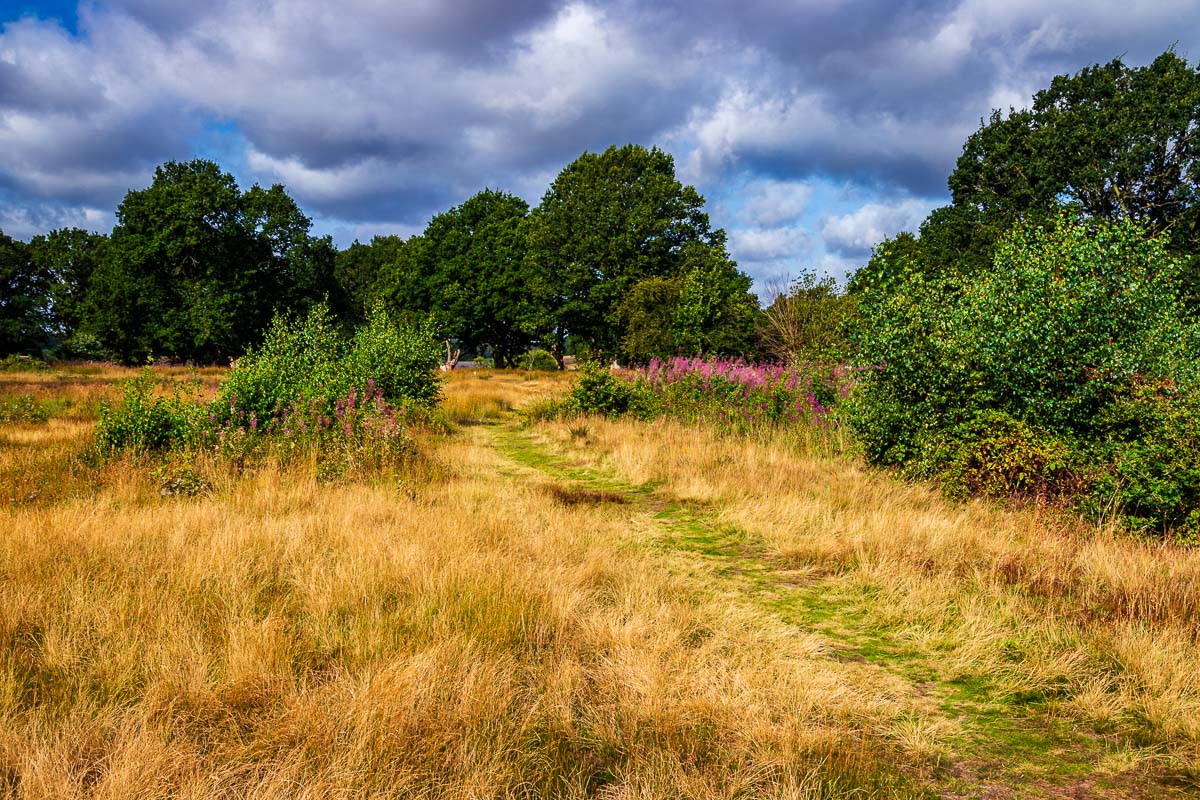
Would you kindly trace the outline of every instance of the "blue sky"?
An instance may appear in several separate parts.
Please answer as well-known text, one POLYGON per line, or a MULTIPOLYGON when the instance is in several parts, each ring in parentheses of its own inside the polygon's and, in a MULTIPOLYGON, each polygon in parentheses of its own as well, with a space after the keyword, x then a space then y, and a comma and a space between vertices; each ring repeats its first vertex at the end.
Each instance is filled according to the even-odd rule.
POLYGON ((0 2, 0 230, 22 239, 63 225, 108 230, 124 192, 147 185, 157 164, 168 159, 214 158, 243 184, 282 182, 324 233, 342 245, 380 233, 418 233, 430 217, 487 186, 515 192, 535 204, 557 172, 581 152, 629 142, 659 146, 675 155, 678 175, 706 195, 713 223, 728 230, 731 253, 756 280, 759 291, 805 268, 843 276, 863 262, 879 239, 916 226, 930 209, 947 201, 945 182, 965 139, 994 108, 1023 107, 1052 76, 1116 57, 1141 65, 1170 46, 1194 63, 1200 53, 1200 14, 1194 0, 1094 0, 1069 4, 1006 0, 747 0, 734 4, 703 0, 491 1, 293 0, 87 0, 80 2, 0 2))

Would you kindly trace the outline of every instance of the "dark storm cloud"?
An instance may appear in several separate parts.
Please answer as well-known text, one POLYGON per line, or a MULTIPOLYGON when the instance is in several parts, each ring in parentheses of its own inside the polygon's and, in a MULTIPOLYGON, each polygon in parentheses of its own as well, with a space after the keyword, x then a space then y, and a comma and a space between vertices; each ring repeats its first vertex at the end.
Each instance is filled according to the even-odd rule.
POLYGON ((1131 63, 1144 63, 1173 43, 1200 42, 1200 13, 1180 0, 1105 0, 1059 7, 1031 0, 941 0, 926 2, 798 0, 549 2, 345 0, 336 4, 311 0, 86 0, 79 7, 79 35, 31 17, 8 23, 0 35, 0 175, 8 189, 0 219, 54 219, 43 205, 59 203, 62 218, 81 218, 79 209, 112 208, 126 189, 147 183, 157 162, 192 156, 197 135, 216 119, 235 129, 245 179, 285 183, 310 214, 360 223, 418 224, 485 185, 513 189, 534 202, 559 168, 583 151, 629 142, 663 145, 675 154, 681 175, 712 197, 773 181, 803 195, 814 182, 854 187, 843 205, 800 222, 757 201, 724 200, 736 258, 779 261, 793 247, 844 259, 861 258, 871 238, 938 202, 964 139, 994 107, 1023 106, 1051 76, 1122 55, 1131 63), (40 209, 36 215, 11 213, 21 203, 40 209))

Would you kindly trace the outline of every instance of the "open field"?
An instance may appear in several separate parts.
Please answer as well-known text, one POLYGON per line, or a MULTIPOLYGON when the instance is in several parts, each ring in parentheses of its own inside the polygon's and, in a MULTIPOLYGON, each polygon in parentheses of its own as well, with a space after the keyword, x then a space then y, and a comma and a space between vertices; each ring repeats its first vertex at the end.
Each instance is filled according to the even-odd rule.
POLYGON ((1140 543, 1041 512, 954 504, 828 453, 817 436, 762 442, 675 424, 587 419, 523 426, 514 410, 563 390, 571 376, 476 372, 452 375, 442 407, 450 427, 415 432, 421 456, 409 472, 373 481, 325 482, 306 464, 234 472, 215 459, 199 458, 195 496, 166 494, 157 463, 130 459, 102 463, 87 453, 98 402, 119 397, 120 370, 0 374, 0 403, 31 397, 0 431, 0 798, 325 797, 883 798, 1189 797, 1200 781, 1200 552, 1140 543))

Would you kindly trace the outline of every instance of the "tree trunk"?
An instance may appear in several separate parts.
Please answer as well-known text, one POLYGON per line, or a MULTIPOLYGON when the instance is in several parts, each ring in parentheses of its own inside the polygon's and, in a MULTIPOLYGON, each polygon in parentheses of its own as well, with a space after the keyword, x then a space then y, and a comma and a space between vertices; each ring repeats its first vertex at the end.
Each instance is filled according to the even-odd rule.
POLYGON ((556 329, 553 340, 551 343, 551 353, 555 359, 559 371, 565 370, 565 338, 562 333, 561 329, 556 329))

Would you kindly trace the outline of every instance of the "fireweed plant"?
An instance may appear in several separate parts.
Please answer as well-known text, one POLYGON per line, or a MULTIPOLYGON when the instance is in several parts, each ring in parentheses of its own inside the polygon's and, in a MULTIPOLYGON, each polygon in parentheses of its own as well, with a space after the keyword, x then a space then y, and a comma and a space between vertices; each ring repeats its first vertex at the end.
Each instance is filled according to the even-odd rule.
POLYGON ((103 409, 97 431, 97 447, 105 455, 123 451, 188 454, 211 453, 237 470, 264 457, 286 462, 304 458, 315 462, 320 477, 333 477, 397 466, 416 453, 405 423, 424 414, 438 396, 440 352, 426 329, 396 326, 381 309, 374 309, 366 326, 348 338, 337 333, 326 309, 318 308, 301 320, 277 319, 267 332, 263 345, 238 361, 211 401, 204 401, 198 394, 162 396, 149 369, 127 385, 122 406, 103 409))
POLYGON ((654 360, 640 368, 612 370, 591 366, 585 368, 564 411, 619 416, 628 414, 645 419, 666 416, 710 424, 729 433, 750 433, 798 425, 829 429, 841 427, 840 403, 848 396, 860 370, 851 366, 823 364, 791 365, 776 363, 753 363, 742 359, 696 356, 654 360))

